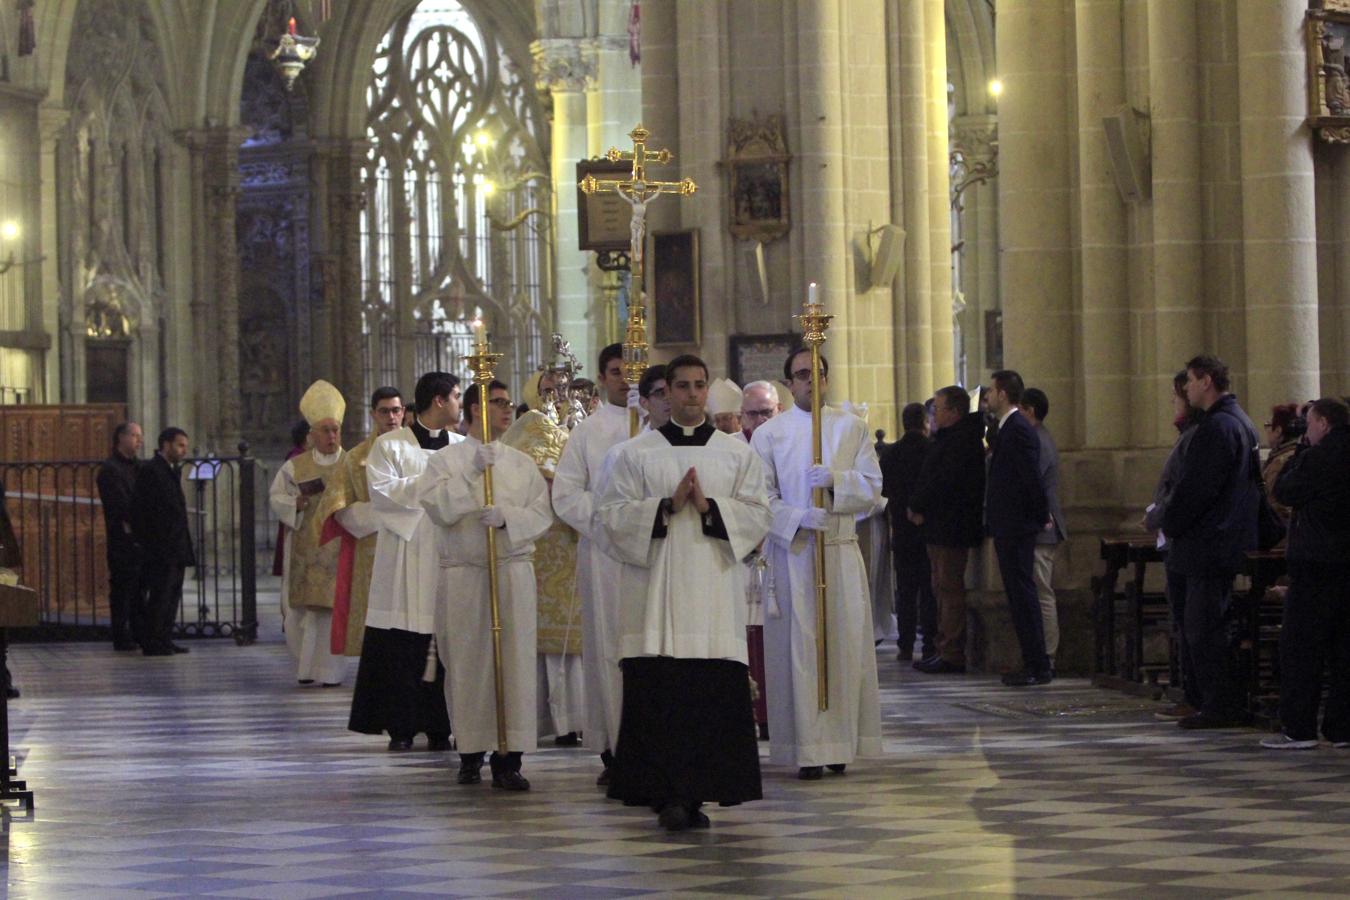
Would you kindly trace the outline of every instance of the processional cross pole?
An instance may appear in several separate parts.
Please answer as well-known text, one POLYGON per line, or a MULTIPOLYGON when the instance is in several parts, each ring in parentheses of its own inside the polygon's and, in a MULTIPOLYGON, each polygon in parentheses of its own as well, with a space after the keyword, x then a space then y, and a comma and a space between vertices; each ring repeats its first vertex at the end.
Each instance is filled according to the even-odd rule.
MULTIPOLYGON (((665 165, 675 158, 668 149, 649 151, 645 145, 651 133, 639 123, 629 134, 634 146, 630 152, 611 147, 605 157, 612 162, 631 161, 632 169, 628 179, 598 179, 588 173, 578 185, 586 195, 607 191, 615 192, 632 206, 630 241, 630 262, 632 278, 628 319, 623 346, 625 380, 631 386, 636 386, 647 366, 647 344, 645 320, 644 271, 643 267, 647 203, 663 194, 692 195, 697 189, 695 182, 687 177, 677 182, 648 180, 646 168, 649 163, 665 165)), ((636 435, 638 430, 637 410, 630 410, 630 435, 636 435)))
MULTIPOLYGON (((823 449, 821 395, 822 368, 820 347, 826 340, 826 334, 832 315, 825 313, 824 305, 818 302, 818 291, 816 283, 809 284, 808 297, 801 314, 795 316, 803 326, 803 344, 811 350, 811 367, 812 463, 817 466, 823 464, 823 449)), ((829 707, 829 681, 827 596, 828 589, 824 532, 815 534, 815 567, 817 682, 818 709, 825 712, 829 707)), ((826 508, 824 488, 814 488, 812 494, 812 505, 817 508, 826 508)))

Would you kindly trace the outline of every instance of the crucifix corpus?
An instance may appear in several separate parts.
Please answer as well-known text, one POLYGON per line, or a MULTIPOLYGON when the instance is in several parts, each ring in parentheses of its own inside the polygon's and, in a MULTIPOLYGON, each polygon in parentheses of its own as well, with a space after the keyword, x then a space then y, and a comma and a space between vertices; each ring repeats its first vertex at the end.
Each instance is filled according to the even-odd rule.
MULTIPOLYGON (((605 156, 612 162, 631 161, 632 167, 629 179, 598 179, 588 173, 578 185, 586 195, 612 190, 632 206, 630 229, 630 259, 632 279, 628 319, 623 346, 625 379, 630 386, 636 386, 646 368, 648 344, 646 339, 643 267, 647 204, 661 194, 692 195, 698 189, 693 180, 687 177, 677 182, 648 180, 646 170, 648 162, 661 165, 670 163, 674 155, 667 149, 648 151, 645 145, 651 133, 639 123, 628 135, 633 143, 632 152, 611 148, 605 156)), ((630 410, 630 435, 636 435, 638 428, 637 410, 630 410)))

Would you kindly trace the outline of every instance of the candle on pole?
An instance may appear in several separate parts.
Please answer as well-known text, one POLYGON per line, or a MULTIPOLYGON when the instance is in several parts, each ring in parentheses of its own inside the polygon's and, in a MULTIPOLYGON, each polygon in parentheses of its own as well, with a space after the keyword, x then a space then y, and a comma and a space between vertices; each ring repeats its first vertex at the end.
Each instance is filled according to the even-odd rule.
MULTIPOLYGON (((823 458, 821 395, 821 360, 820 347, 826 340, 826 331, 833 316, 825 313, 823 305, 819 303, 818 285, 812 281, 808 287, 807 300, 800 315, 796 316, 803 326, 803 342, 811 351, 811 371, 812 459, 813 465, 823 465, 823 458)), ((818 709, 825 712, 829 707, 827 581, 824 534, 818 533, 814 536, 816 580, 816 632, 818 709)), ((814 488, 812 494, 812 505, 823 510, 826 506, 824 489, 814 488)))

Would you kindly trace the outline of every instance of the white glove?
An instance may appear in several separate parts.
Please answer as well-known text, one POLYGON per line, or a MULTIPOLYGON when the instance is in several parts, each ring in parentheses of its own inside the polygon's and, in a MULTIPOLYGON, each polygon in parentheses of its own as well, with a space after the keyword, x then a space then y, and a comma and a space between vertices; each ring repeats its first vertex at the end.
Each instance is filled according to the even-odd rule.
POLYGON ((834 477, 832 471, 827 467, 823 465, 812 465, 807 472, 807 483, 810 488, 829 488, 833 486, 834 482, 834 477))
POLYGON ((489 506, 483 508, 478 521, 484 526, 490 528, 499 528, 505 526, 505 515, 503 510, 497 506, 489 506))
POLYGON ((826 510, 816 507, 812 507, 807 509, 802 518, 799 527, 803 529, 811 530, 821 532, 825 530, 828 519, 828 514, 826 510))
POLYGON ((640 393, 637 387, 631 387, 628 392, 626 405, 628 409, 640 409, 640 393))
POLYGON ((475 468, 480 472, 484 471, 488 466, 493 465, 497 462, 499 457, 500 446, 496 441, 481 445, 475 450, 474 463, 475 468))

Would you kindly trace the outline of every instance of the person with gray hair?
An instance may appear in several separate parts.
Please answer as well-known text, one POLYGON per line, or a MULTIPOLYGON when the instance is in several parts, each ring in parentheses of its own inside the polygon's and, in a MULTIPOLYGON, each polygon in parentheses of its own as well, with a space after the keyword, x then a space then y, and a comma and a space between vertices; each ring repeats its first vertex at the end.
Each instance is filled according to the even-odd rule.
POLYGON ((742 390, 741 419, 741 429, 740 436, 748 443, 755 430, 761 425, 773 418, 782 411, 777 391, 772 383, 763 379, 746 384, 742 390))

